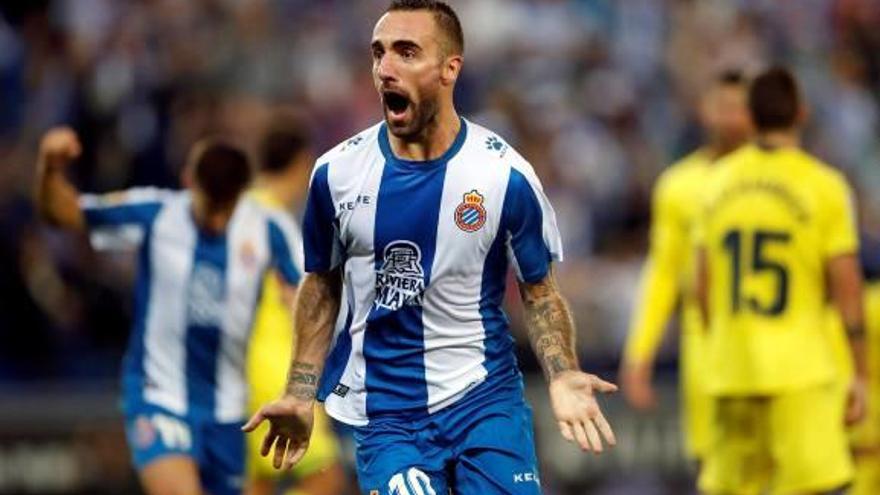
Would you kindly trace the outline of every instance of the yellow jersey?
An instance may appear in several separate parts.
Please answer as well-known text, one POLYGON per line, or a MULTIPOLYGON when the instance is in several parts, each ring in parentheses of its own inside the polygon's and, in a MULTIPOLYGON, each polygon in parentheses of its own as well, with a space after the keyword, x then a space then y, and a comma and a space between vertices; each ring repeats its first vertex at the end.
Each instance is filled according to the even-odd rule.
POLYGON ((707 387, 714 395, 768 395, 834 381, 839 375, 828 339, 825 263, 834 256, 857 253, 858 241, 850 189, 841 174, 797 148, 766 149, 749 144, 720 161, 706 187, 702 212, 697 229, 698 242, 706 250, 709 275, 709 310, 707 387))
MULTIPOLYGON (((275 398, 283 389, 285 379, 290 362, 294 339, 292 310, 294 302, 286 297, 277 274, 271 271, 265 276, 258 305, 254 318, 253 328, 248 350, 247 369, 251 384, 251 395, 252 408, 257 408, 266 397, 275 398)), ((258 190, 250 191, 250 196, 264 207, 277 210, 284 209, 268 192, 258 190)))
POLYGON ((642 273, 639 293, 623 356, 628 363, 652 362, 677 302, 681 303, 681 329, 684 339, 703 333, 703 325, 695 293, 694 224, 698 215, 700 202, 696 201, 704 187, 711 168, 712 161, 710 155, 702 150, 697 150, 674 164, 661 174, 653 191, 652 204, 652 217, 648 258, 642 273))

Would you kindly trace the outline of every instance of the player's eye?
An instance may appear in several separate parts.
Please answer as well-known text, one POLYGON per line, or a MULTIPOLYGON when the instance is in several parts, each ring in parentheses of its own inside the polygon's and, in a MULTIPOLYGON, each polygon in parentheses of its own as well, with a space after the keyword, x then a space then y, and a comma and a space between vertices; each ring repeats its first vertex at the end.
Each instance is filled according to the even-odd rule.
POLYGON ((410 60, 416 57, 416 50, 413 48, 406 48, 401 51, 401 55, 403 59, 410 60))
POLYGON ((372 56, 374 60, 380 60, 383 54, 383 50, 380 48, 372 48, 372 56))

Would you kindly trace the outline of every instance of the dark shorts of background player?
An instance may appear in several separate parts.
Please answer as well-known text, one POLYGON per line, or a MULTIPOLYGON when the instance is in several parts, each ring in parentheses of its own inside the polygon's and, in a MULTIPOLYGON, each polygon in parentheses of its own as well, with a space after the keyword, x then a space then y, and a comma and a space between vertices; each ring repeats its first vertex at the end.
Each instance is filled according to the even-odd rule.
POLYGON ((532 410, 524 400, 521 377, 517 374, 499 384, 482 383, 456 403, 426 417, 414 420, 404 420, 387 418, 373 419, 368 426, 355 428, 354 435, 357 445, 357 464, 359 483, 363 494, 424 495, 446 495, 451 488, 454 494, 515 494, 532 495, 541 493, 533 435, 532 410))
POLYGON ((140 471, 153 462, 165 457, 177 455, 191 457, 198 467, 202 488, 213 495, 238 495, 242 492, 245 466, 245 439, 241 428, 244 423, 218 423, 213 421, 188 418, 173 413, 161 407, 147 403, 128 401, 125 408, 125 423, 126 435, 135 468, 140 471))

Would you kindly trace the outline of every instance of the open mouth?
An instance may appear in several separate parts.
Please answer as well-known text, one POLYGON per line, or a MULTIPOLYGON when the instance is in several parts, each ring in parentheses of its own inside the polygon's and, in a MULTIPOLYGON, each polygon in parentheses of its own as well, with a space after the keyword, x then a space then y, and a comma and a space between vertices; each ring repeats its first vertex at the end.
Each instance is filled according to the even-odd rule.
POLYGON ((410 105, 410 101, 404 94, 392 91, 385 91, 383 94, 383 101, 386 108, 393 116, 402 116, 406 111, 410 105))

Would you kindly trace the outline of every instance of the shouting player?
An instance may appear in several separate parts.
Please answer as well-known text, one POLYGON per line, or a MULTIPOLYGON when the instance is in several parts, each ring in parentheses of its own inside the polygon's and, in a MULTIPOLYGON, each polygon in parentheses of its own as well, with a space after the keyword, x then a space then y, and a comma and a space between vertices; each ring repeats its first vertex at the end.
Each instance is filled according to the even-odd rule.
MULTIPOLYGON (((289 366, 293 347, 293 331, 292 311, 295 292, 283 282, 283 276, 273 271, 267 275, 261 290, 261 300, 255 316, 253 332, 247 355, 247 370, 250 387, 249 410, 253 414, 263 404, 278 397, 284 389, 286 371, 289 366)), ((258 145, 259 169, 251 195, 257 202, 281 215, 288 215, 294 206, 303 202, 308 185, 312 154, 308 135, 295 115, 284 112, 274 115, 258 145)), ((291 473, 296 487, 286 495, 336 495, 342 491, 346 477, 338 461, 339 448, 326 417, 320 409, 315 414, 315 426, 309 451, 291 473)), ((249 434, 247 441, 247 495, 275 494, 283 481, 268 459, 260 456, 261 437, 249 434)))
POLYGON ((843 402, 837 382, 838 374, 826 329, 825 300, 833 301, 848 331, 856 372, 849 394, 845 419, 852 422, 863 416, 866 375, 862 305, 862 283, 851 191, 841 174, 799 149, 799 133, 805 114, 796 80, 787 70, 774 68, 758 76, 749 91, 749 109, 757 131, 757 140, 722 160, 708 185, 703 211, 696 230, 699 244, 697 288, 700 305, 707 320, 707 386, 715 407, 712 435, 698 483, 705 493, 762 493, 768 488, 774 493, 820 493, 840 488, 851 480, 853 471, 841 410, 843 402))
POLYGON ((52 224, 75 231, 137 229, 140 235, 133 329, 123 368, 123 400, 129 446, 144 489, 149 495, 241 494, 244 471, 244 436, 240 430, 246 411, 245 355, 255 306, 266 269, 273 268, 287 285, 300 281, 294 254, 300 243, 296 229, 284 216, 273 216, 249 200, 239 199, 250 183, 251 170, 244 152, 220 140, 205 140, 194 146, 186 166, 187 190, 134 189, 100 196, 80 194, 63 174, 67 165, 81 154, 81 146, 72 130, 64 128, 48 132, 41 143, 36 188, 37 208, 52 224))
POLYGON ((703 97, 701 104, 701 121, 707 132, 706 144, 667 169, 658 180, 654 192, 649 257, 642 275, 641 289, 625 351, 621 373, 623 393, 630 404, 637 409, 646 410, 655 406, 656 398, 651 383, 654 358, 675 306, 679 302, 681 328, 680 367, 683 420, 686 452, 690 458, 701 459, 705 451, 711 419, 710 400, 704 388, 704 331, 694 288, 694 223, 700 207, 694 200, 701 194, 713 163, 741 146, 749 137, 752 129, 747 104, 747 83, 738 72, 724 72, 716 79, 703 97))
POLYGON ((571 313, 554 280, 552 264, 562 256, 554 213, 531 166, 495 134, 458 116, 453 103, 453 89, 463 64, 463 37, 458 17, 446 3, 431 0, 395 0, 376 24, 372 37, 373 77, 383 104, 384 121, 338 146, 316 161, 303 224, 307 275, 299 290, 295 321, 298 340, 284 396, 260 410, 245 427, 250 430, 267 418, 272 423, 263 447, 267 455, 273 446, 275 466, 294 465, 308 448, 315 399, 324 400, 329 414, 355 427, 359 481, 364 494, 481 494, 540 493, 531 416, 502 304, 507 270, 512 264, 519 282, 530 339, 549 382, 550 402, 563 437, 595 453, 616 440, 593 394, 616 390, 615 386, 580 370, 574 342, 575 329, 571 313), (334 326, 341 303, 348 311, 334 340, 334 326))

